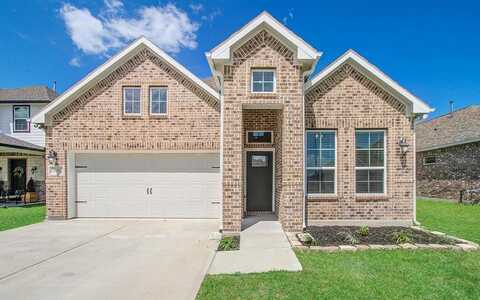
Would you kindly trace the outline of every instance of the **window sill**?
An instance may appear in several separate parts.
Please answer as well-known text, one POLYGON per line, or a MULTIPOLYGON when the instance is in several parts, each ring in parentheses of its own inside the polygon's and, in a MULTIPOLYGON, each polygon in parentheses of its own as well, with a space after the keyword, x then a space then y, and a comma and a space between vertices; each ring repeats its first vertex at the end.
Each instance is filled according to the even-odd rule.
POLYGON ((355 197, 356 201, 359 202, 377 202, 388 201, 390 197, 387 195, 381 195, 367 194, 361 195, 363 194, 357 194, 355 197))
POLYGON ((314 194, 316 195, 307 195, 307 198, 308 202, 337 202, 339 197, 336 195, 330 195, 326 194, 324 195, 318 194, 314 194))
POLYGON ((150 114, 151 119, 152 118, 159 119, 166 119, 168 118, 168 114, 150 114))
POLYGON ((278 94, 275 92, 271 93, 267 92, 257 92, 259 93, 253 92, 249 92, 249 96, 250 98, 259 99, 274 99, 278 98, 278 94))

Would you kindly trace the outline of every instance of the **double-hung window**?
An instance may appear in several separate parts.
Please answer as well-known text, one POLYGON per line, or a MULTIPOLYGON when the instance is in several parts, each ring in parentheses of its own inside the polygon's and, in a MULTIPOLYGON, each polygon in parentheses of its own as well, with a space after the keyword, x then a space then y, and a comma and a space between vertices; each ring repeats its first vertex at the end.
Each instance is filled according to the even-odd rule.
POLYGON ((124 115, 141 115, 141 103, 140 92, 141 88, 139 87, 124 87, 123 90, 124 115))
POLYGON ((150 90, 150 114, 155 115, 166 115, 167 113, 167 88, 165 87, 151 87, 150 90))
POLYGON ((13 131, 16 132, 29 132, 30 130, 30 126, 29 122, 30 118, 30 106, 28 105, 14 105, 13 108, 13 114, 14 126, 13 131))
POLYGON ((276 84, 275 74, 275 70, 271 69, 252 69, 251 86, 251 91, 255 93, 271 93, 275 92, 276 84))
POLYGON ((307 192, 309 195, 322 194, 335 194, 336 192, 335 184, 336 172, 336 132, 332 130, 313 130, 307 132, 306 136, 307 142, 306 157, 307 192))
POLYGON ((356 194, 384 194, 386 189, 386 166, 386 162, 385 157, 386 153, 385 130, 357 130, 355 136, 356 162, 356 194))

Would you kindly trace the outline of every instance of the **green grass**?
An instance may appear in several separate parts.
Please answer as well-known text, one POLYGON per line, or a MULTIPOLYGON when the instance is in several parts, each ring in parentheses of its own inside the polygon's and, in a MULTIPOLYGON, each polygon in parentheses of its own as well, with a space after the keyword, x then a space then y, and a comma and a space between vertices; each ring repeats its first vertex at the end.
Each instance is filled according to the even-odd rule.
MULTIPOLYGON (((427 299, 480 299, 480 252, 431 251, 423 250, 414 251, 398 250, 394 251, 368 251, 353 253, 325 253, 310 251, 296 251, 304 270, 298 273, 274 272, 246 275, 223 275, 207 276, 198 295, 198 299, 382 299, 388 298, 427 299)), ((478 242, 480 241, 480 207, 465 206, 449 203, 421 200, 418 204, 418 220, 428 228, 441 231, 478 242)))
POLYGON ((0 208, 0 231, 14 228, 36 223, 42 222, 45 218, 45 205, 35 205, 37 206, 22 207, 18 207, 0 208))

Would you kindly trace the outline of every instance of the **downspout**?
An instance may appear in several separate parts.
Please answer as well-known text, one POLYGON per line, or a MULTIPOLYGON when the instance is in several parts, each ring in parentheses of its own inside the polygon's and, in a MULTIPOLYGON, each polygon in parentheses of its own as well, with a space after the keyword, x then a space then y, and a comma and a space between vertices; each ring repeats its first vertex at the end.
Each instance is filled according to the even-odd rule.
POLYGON ((413 132, 412 149, 413 155, 412 153, 413 159, 413 190, 413 224, 416 225, 420 225, 420 224, 417 220, 417 208, 416 187, 416 143, 415 122, 416 116, 414 113, 411 120, 411 128, 413 132))
POLYGON ((224 152, 224 116, 224 102, 223 81, 223 77, 219 73, 220 83, 220 138, 220 162, 221 184, 221 217, 220 232, 223 232, 224 214, 224 158, 223 154, 224 152))
POLYGON ((302 228, 305 229, 307 225, 306 222, 306 183, 305 179, 306 175, 306 168, 305 170, 306 158, 305 129, 305 91, 306 93, 305 86, 305 79, 313 72, 313 68, 309 70, 302 73, 302 137, 303 165, 302 176, 303 188, 303 192, 302 223, 302 228))

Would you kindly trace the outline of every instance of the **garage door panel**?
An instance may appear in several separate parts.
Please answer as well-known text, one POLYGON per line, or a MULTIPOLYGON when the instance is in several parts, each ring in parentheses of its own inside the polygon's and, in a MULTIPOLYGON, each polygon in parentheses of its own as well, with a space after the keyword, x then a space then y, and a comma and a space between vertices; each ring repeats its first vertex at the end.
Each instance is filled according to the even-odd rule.
POLYGON ((76 165, 82 166, 77 171, 78 217, 150 217, 173 218, 216 218, 220 216, 221 179, 218 166, 219 162, 219 154, 82 154, 77 157, 76 165))

